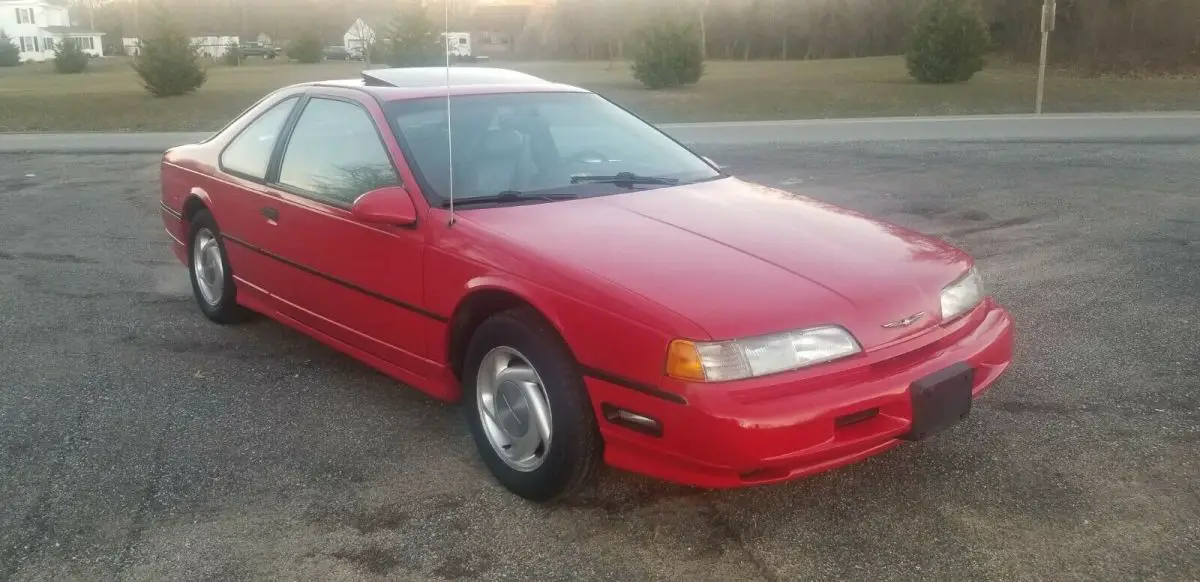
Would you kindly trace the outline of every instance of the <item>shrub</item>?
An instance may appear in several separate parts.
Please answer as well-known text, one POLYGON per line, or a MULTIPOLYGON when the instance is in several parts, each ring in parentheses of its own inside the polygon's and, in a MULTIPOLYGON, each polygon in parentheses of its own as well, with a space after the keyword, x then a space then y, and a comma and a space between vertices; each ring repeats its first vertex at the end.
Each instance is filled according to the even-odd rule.
POLYGON ((187 35, 171 21, 165 10, 160 7, 156 29, 152 36, 141 39, 140 54, 132 65, 140 77, 144 88, 155 97, 177 96, 192 92, 201 87, 207 81, 207 74, 200 61, 200 56, 187 35))
POLYGON ((65 38, 56 43, 54 51, 54 66, 57 73, 62 74, 77 74, 85 71, 88 65, 89 59, 88 55, 84 53, 77 40, 70 38, 65 38))
POLYGON ((929 0, 918 15, 917 23, 910 37, 906 56, 908 72, 920 83, 951 83, 967 81, 983 69, 985 56, 990 45, 989 33, 977 7, 968 0, 929 0))
POLYGON ((646 87, 653 90, 697 83, 704 73, 704 59, 703 52, 695 26, 685 21, 663 19, 637 31, 634 36, 635 44, 633 55, 633 76, 646 87))
POLYGON ((382 35, 369 49, 370 58, 375 61, 384 63, 391 67, 445 66, 444 40, 434 28, 422 5, 413 1, 403 5, 382 35))
POLYGON ((19 49, 13 41, 13 39, 7 36, 4 31, 0 30, 0 67, 14 67, 20 65, 20 53, 19 49))
POLYGON ((310 29, 301 33, 288 49, 288 56, 302 63, 317 63, 322 61, 323 55, 323 43, 321 38, 316 31, 310 29))
POLYGON ((222 58, 225 64, 229 66, 239 66, 242 61, 241 49, 239 43, 235 42, 230 42, 226 48, 226 51, 222 58))

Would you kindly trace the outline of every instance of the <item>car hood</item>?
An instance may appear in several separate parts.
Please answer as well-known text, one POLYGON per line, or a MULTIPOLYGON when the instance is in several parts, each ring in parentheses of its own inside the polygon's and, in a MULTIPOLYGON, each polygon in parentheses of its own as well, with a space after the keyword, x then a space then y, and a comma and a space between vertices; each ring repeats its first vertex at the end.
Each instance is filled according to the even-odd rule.
POLYGON ((843 325, 868 349, 888 344, 938 323, 940 319, 940 290, 965 272, 972 261, 965 253, 942 241, 832 205, 783 191, 728 178, 717 181, 560 202, 467 211, 462 216, 545 259, 548 264, 586 271, 691 320, 716 339, 737 338, 825 324, 843 325), (926 314, 910 325, 884 328, 885 324, 922 312, 926 314))

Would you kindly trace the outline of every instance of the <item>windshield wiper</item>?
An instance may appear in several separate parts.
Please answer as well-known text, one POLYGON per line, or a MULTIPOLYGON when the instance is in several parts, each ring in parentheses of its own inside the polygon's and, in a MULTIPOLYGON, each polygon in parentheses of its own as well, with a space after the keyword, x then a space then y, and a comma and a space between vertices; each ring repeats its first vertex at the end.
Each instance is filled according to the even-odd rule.
POLYGON ((631 186, 637 184, 666 185, 678 185, 679 179, 648 176, 641 176, 628 172, 621 172, 615 175, 603 176, 575 175, 571 179, 572 184, 578 184, 583 182, 594 183, 610 183, 618 185, 627 185, 631 186))
MULTIPOLYGON (((454 203, 455 207, 481 204, 515 202, 515 201, 538 200, 552 201, 577 199, 579 195, 571 194, 528 194, 513 190, 508 190, 492 195, 477 197, 455 198, 454 203)), ((441 208, 450 208, 450 200, 442 201, 441 208)))

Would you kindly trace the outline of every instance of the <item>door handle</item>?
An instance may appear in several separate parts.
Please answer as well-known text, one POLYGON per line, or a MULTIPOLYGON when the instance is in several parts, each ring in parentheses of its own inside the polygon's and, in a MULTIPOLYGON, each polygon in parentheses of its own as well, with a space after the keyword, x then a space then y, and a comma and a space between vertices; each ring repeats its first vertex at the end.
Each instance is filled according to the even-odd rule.
POLYGON ((269 207, 264 207, 260 209, 260 214, 273 224, 277 222, 279 214, 277 209, 269 207))

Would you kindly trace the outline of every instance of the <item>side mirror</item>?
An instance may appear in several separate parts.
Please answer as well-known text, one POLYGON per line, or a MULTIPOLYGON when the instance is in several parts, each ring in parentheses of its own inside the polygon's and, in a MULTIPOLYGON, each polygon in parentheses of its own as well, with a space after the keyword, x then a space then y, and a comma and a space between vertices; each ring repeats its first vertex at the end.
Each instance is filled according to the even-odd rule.
POLYGON ((351 211, 352 216, 360 221, 368 223, 408 226, 414 224, 417 220, 416 209, 408 192, 402 186, 388 186, 367 192, 356 199, 352 206, 351 211))

